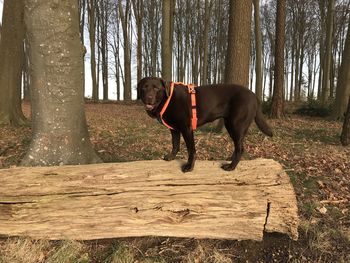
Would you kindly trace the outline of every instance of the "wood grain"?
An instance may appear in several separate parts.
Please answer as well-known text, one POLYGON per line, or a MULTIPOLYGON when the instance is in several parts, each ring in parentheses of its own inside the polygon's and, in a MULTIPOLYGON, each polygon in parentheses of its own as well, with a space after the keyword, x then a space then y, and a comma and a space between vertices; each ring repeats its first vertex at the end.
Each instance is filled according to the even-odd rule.
POLYGON ((241 161, 236 170, 232 172, 227 172, 220 169, 221 162, 213 161, 197 161, 193 172, 184 174, 180 171, 181 161, 166 162, 162 161, 145 161, 57 167, 17 168, 0 170, 0 236, 29 236, 34 238, 87 240, 119 237, 160 236, 231 239, 242 240, 262 240, 264 231, 286 233, 295 241, 298 237, 298 219, 296 197, 288 176, 279 163, 265 158, 248 161, 241 161))

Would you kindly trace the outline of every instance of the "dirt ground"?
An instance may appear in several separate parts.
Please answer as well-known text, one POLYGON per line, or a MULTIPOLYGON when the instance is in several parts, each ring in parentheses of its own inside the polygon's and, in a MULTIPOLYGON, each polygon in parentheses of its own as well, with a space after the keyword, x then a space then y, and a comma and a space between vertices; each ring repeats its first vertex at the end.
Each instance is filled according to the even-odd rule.
MULTIPOLYGON (((0 263, 15 262, 350 262, 350 147, 340 146, 341 123, 319 118, 303 117, 290 114, 283 120, 269 120, 274 132, 274 137, 266 138, 253 124, 245 143, 245 153, 243 159, 251 159, 260 157, 271 158, 280 162, 285 168, 290 177, 295 189, 301 221, 299 229, 299 241, 292 241, 286 236, 274 234, 265 234, 263 242, 218 240, 206 240, 150 237, 93 241, 87 242, 65 241, 53 242, 20 238, 1 238, 0 243, 0 263)), ((100 104, 86 104, 86 111, 91 140, 97 152, 104 162, 118 162, 139 160, 160 159, 171 147, 171 140, 169 131, 147 115, 140 104, 112 103, 100 104)), ((0 126, 0 168, 7 168, 18 165, 30 142, 31 130, 29 126, 15 128, 8 126, 0 126)), ((229 158, 234 147, 226 132, 215 134, 213 125, 208 125, 195 132, 198 159, 217 160, 229 158)), ((178 158, 186 159, 187 155, 183 140, 178 158)), ((23 104, 25 114, 29 116, 29 104, 23 104)))

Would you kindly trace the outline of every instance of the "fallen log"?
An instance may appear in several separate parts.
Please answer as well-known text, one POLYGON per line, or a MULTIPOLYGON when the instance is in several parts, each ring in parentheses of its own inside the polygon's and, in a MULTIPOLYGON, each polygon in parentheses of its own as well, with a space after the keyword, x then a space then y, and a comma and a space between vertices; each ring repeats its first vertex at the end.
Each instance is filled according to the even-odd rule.
POLYGON ((194 172, 183 174, 180 170, 181 161, 166 162, 162 161, 142 161, 123 163, 111 163, 88 165, 55 167, 15 168, 0 170, 0 236, 28 236, 33 238, 90 240, 107 238, 148 236, 152 235, 161 236, 232 239, 241 240, 262 240, 264 231, 285 233, 295 240, 298 236, 298 221, 296 197, 288 176, 279 163, 265 158, 248 161, 242 161, 234 172, 227 172, 220 169, 220 162, 208 161, 197 161, 194 172))

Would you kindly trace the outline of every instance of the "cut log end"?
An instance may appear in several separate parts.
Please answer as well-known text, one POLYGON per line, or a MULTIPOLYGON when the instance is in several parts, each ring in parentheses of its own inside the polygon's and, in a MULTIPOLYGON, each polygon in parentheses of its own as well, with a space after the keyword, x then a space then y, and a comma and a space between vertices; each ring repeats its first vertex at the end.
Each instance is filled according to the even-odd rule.
POLYGON ((298 218, 296 197, 288 176, 279 163, 265 158, 248 161, 242 161, 234 172, 226 172, 220 169, 221 162, 205 161, 197 161, 193 172, 184 174, 180 171, 181 162, 147 161, 55 167, 17 168, 0 170, 0 236, 29 236, 34 238, 87 240, 122 237, 161 236, 249 240, 262 240, 264 232, 274 232, 285 233, 295 240, 298 238, 298 218))

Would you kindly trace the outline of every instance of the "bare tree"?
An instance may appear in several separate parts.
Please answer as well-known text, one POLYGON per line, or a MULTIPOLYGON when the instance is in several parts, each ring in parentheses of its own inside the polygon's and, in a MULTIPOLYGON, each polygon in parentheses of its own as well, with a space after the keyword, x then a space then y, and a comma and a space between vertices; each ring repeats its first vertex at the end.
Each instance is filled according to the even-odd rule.
MULTIPOLYGON (((142 40, 143 42, 142 35, 142 24, 143 26, 142 20, 144 16, 144 9, 143 0, 132 0, 133 8, 135 19, 137 30, 137 78, 137 82, 141 81, 142 75, 142 40)), ((140 99, 140 94, 137 94, 137 99, 140 99)))
POLYGON ((109 70, 108 61, 108 38, 109 20, 111 13, 111 5, 109 1, 110 0, 100 0, 98 3, 98 16, 99 24, 98 22, 99 30, 99 50, 101 57, 102 78, 103 88, 103 100, 106 101, 109 99, 108 94, 109 89, 108 80, 108 68, 109 70))
POLYGON ((172 21, 171 17, 172 15, 171 0, 163 0, 162 3, 162 77, 166 80, 172 80, 172 28, 171 21, 172 21))
MULTIPOLYGON (((250 63, 251 24, 252 4, 251 0, 230 0, 229 12, 228 41, 226 61, 225 76, 224 82, 228 84, 236 84, 244 86, 248 88, 249 82, 249 61, 250 63)), ((223 120, 220 120, 215 130, 222 131, 224 123, 223 120)))
POLYGON ((343 117, 346 110, 347 99, 350 95, 350 19, 349 17, 348 28, 344 50, 343 52, 341 65, 339 71, 336 93, 335 101, 334 103, 332 117, 335 119, 339 119, 343 117))
POLYGON ((249 83, 249 70, 250 52, 251 24, 252 4, 251 0, 230 0, 230 14, 229 21, 228 44, 226 61, 225 78, 225 83, 231 83, 238 84, 243 86, 248 87, 249 83))
POLYGON ((29 149, 22 161, 22 165, 31 166, 44 166, 68 164, 79 164, 100 162, 91 145, 87 128, 84 107, 83 84, 83 63, 84 49, 79 38, 79 21, 77 0, 58 1, 34 0, 25 0, 25 21, 29 46, 29 57, 31 65, 31 78, 32 82, 31 89, 32 130, 33 134, 29 149))
POLYGON ((284 79, 284 62, 285 32, 285 0, 277 0, 276 28, 275 53, 275 70, 274 74, 275 78, 274 84, 274 88, 272 100, 272 104, 270 116, 274 118, 280 118, 284 117, 284 111, 283 107, 284 99, 283 95, 284 79))
POLYGON ((326 50, 324 60, 323 70, 322 91, 322 95, 321 100, 323 105, 325 105, 330 95, 330 90, 331 72, 332 50, 332 40, 333 30, 334 4, 334 0, 328 0, 327 17, 326 39, 326 50))
POLYGON ((255 36, 256 56, 256 63, 255 68, 256 78, 256 82, 255 93, 259 100, 262 100, 262 40, 261 36, 260 15, 260 0, 255 0, 253 1, 254 7, 254 19, 255 23, 254 28, 255 36))
POLYGON ((123 8, 122 1, 119 1, 118 5, 119 11, 119 16, 121 21, 123 34, 124 44, 124 72, 125 76, 124 87, 124 100, 129 101, 131 100, 131 57, 130 28, 129 24, 130 20, 130 14, 131 10, 130 5, 130 1, 126 1, 124 6, 123 8))
POLYGON ((24 24, 23 22, 24 4, 23 0, 14 1, 10 0, 5 0, 3 8, 3 26, 1 31, 0 54, 0 95, 0 124, 24 125, 27 122, 22 112, 21 105, 21 83, 22 77, 23 55, 24 24))
POLYGON ((96 0, 87 0, 88 18, 89 29, 90 45, 90 66, 91 70, 92 86, 92 98, 95 102, 99 100, 99 94, 97 77, 96 68, 96 17, 96 13, 97 5, 96 0))

